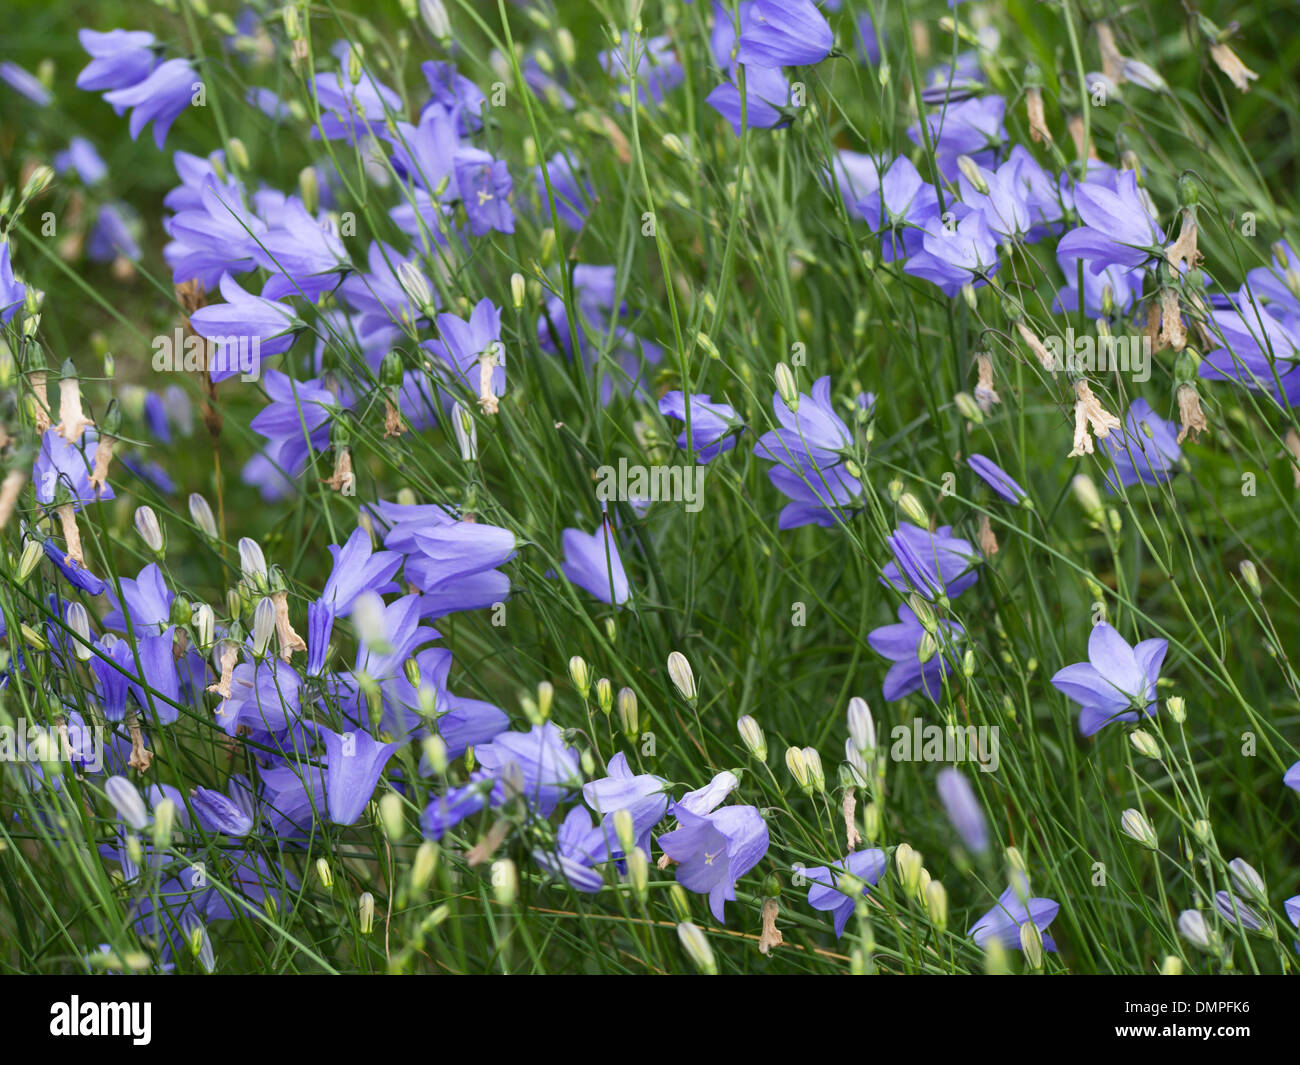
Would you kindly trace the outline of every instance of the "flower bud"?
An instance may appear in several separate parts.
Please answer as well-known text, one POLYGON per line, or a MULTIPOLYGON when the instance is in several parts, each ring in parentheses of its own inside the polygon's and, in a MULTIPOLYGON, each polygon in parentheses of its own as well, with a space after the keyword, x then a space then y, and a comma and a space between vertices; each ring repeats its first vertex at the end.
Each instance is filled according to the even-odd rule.
POLYGON ((597 703, 601 711, 608 717, 612 711, 613 705, 613 690, 611 681, 607 678, 603 677, 596 682, 595 688, 597 703))
POLYGON ((121 819, 134 830, 141 831, 149 825, 149 815, 144 800, 134 785, 125 776, 115 775, 105 782, 105 794, 121 819))
POLYGON ((175 801, 170 798, 164 798, 153 807, 153 842, 156 849, 164 850, 171 846, 173 832, 177 817, 177 807, 175 801))
POLYGON ((916 851, 907 843, 900 843, 895 851, 895 865, 900 883, 908 895, 915 895, 920 885, 923 868, 923 860, 921 854, 916 851))
POLYGON ((514 862, 506 857, 493 862, 491 868, 491 880, 494 892, 494 897, 500 906, 509 907, 513 905, 517 896, 518 884, 518 873, 514 862))
POLYGON ((1181 935, 1196 947, 1211 953, 1218 953, 1218 943, 1217 938, 1207 925, 1203 915, 1197 910, 1184 910, 1179 916, 1177 926, 1181 935))
MULTIPOLYGON (((203 535, 211 539, 216 539, 219 535, 211 507, 203 496, 197 493, 192 493, 188 498, 189 512, 192 520, 203 535)), ((241 548, 241 566, 243 557, 241 548)))
POLYGON ((624 855, 630 854, 636 847, 635 821, 630 810, 626 809, 620 809, 613 815, 613 821, 616 837, 624 855))
POLYGON ((424 840, 416 851, 410 872, 411 887, 414 891, 419 892, 423 891, 430 881, 436 869, 439 853, 439 846, 434 840, 424 840))
POLYGON ((1158 850, 1158 839, 1153 828, 1148 820, 1140 811, 1131 808, 1125 810, 1121 817, 1121 827, 1124 833, 1142 846, 1153 851, 1158 850))
POLYGON ((800 789, 809 794, 812 790, 810 774, 806 755, 803 749, 792 746, 785 751, 785 762, 788 769, 800 789))
POLYGON ((848 725, 850 737, 855 748, 864 755, 874 751, 876 744, 876 733, 874 720, 867 702, 860 697, 852 697, 848 705, 848 725))
POLYGON ((799 404, 799 393, 793 374, 786 362, 779 362, 774 373, 774 378, 778 394, 787 407, 792 412, 796 412, 799 404))
POLYGON ((432 36, 439 41, 445 41, 451 39, 451 30, 450 21, 444 3, 440 0, 419 0, 419 9, 421 17, 432 36))
POLYGON ((629 738, 635 738, 639 733, 639 706, 636 694, 631 688, 624 687, 619 690, 616 703, 618 715, 623 732, 629 738))
POLYGON ((1247 896, 1249 900, 1266 907, 1268 906, 1266 886, 1258 871, 1243 859, 1239 857, 1228 863, 1228 868, 1234 882, 1242 893, 1247 896))
POLYGON ((715 957, 706 936, 694 923, 687 921, 677 925, 677 932, 684 949, 691 961, 700 972, 709 975, 717 975, 717 969, 715 957))
POLYGON ((386 836, 390 842, 400 842, 404 835, 406 828, 402 797, 395 792, 389 791, 383 795, 378 804, 381 822, 386 836))
POLYGON ((1159 969, 1159 974, 1171 976, 1183 974, 1183 967, 1181 959, 1173 955, 1167 955, 1163 960, 1159 969))
POLYGON ((810 746, 802 749, 807 769, 810 792, 825 793, 825 775, 819 752, 814 748, 810 746))
POLYGON ((242 576, 261 592, 268 588, 268 570, 264 554, 259 544, 250 538, 245 537, 238 540, 238 547, 242 576))
POLYGON ((931 881, 926 891, 926 905, 931 921, 940 932, 944 931, 947 927, 948 903, 946 890, 940 881, 931 881))
POLYGON ((134 526, 139 536, 149 549, 161 559, 165 552, 165 538, 156 514, 152 507, 143 505, 136 509, 134 516, 134 526))
POLYGON ((28 538, 24 542, 18 565, 16 577, 19 583, 25 583, 38 566, 41 559, 45 555, 41 542, 28 538))
POLYGON ((1239 573, 1251 594, 1258 600, 1262 595, 1262 588, 1257 569, 1254 563, 1249 560, 1243 560, 1239 566, 1239 573))
POLYGON ((193 606, 191 612, 191 624, 199 650, 205 654, 212 645, 215 638, 215 614, 211 606, 205 603, 198 603, 193 606))
POLYGON ((1042 968, 1043 958, 1043 951, 1042 936, 1036 925, 1031 921, 1027 921, 1019 926, 1019 937, 1022 952, 1030 968, 1036 970, 1042 968))
POLYGON ((84 662, 89 660, 95 654, 90 645, 91 640, 89 616, 84 605, 78 602, 73 602, 67 608, 66 621, 68 626, 74 634, 76 638, 70 640, 71 648, 74 655, 78 660, 84 662))
POLYGON ((589 666, 582 656, 576 655, 571 657, 568 664, 569 676, 576 690, 585 701, 589 697, 591 683, 589 666))
POLYGON ((275 608, 273 600, 268 596, 261 599, 256 606, 254 614, 253 639, 253 651, 256 657, 260 657, 264 655, 274 633, 275 619, 275 608))
POLYGON ((476 424, 472 416, 458 401, 453 405, 451 413, 451 421, 458 448, 462 461, 472 462, 477 460, 477 439, 476 424))
POLYGON ((1177 724, 1182 725, 1186 720, 1186 715, 1185 700, 1180 696, 1171 696, 1166 701, 1166 707, 1172 720, 1177 724))
POLYGON ((1086 475, 1080 474, 1074 477, 1071 482, 1071 489, 1089 521, 1098 525, 1102 522, 1104 515, 1104 507, 1099 493, 1093 480, 1086 475))
POLYGON ((1157 742, 1151 734, 1141 729, 1136 729, 1130 735, 1130 741, 1135 750, 1148 758, 1159 759, 1161 755, 1157 742))
POLYGON ((751 755, 761 762, 766 762, 768 751, 765 734, 755 718, 749 715, 744 715, 737 720, 737 726, 742 742, 751 755))
POLYGON ((332 867, 327 859, 323 857, 317 860, 316 865, 316 870, 319 881, 324 889, 329 890, 333 885, 334 881, 332 867))
POLYGON ((367 891, 362 893, 359 899, 358 908, 359 929, 362 935, 370 935, 373 930, 375 907, 375 902, 373 894, 367 891))
POLYGON ((667 663, 668 673, 673 683, 683 698, 689 702, 694 703, 697 697, 696 683, 692 668, 689 662, 683 654, 674 650, 668 657, 667 663))

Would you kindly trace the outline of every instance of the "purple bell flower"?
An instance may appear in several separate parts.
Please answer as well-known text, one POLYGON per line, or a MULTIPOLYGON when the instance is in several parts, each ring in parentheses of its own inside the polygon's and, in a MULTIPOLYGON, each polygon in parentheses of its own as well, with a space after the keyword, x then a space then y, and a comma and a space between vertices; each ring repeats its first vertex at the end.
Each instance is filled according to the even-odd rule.
MULTIPOLYGON (((968 933, 982 947, 995 938, 1004 948, 1021 950, 1020 929, 1022 925, 1032 923, 1040 932, 1044 932, 1059 912, 1059 903, 1047 898, 1028 898, 1022 901, 1015 890, 1009 887, 999 898, 996 905, 972 925, 968 933)), ((1056 953, 1057 947, 1051 936, 1044 934, 1042 938, 1043 950, 1056 953)))
POLYGON ((1081 707, 1079 726, 1083 736, 1091 736, 1107 724, 1116 721, 1137 722, 1140 714, 1154 716, 1156 708, 1156 685, 1169 642, 1161 638, 1145 640, 1131 647, 1115 629, 1103 621, 1095 626, 1090 635, 1088 649, 1089 661, 1066 666, 1054 675, 1051 684, 1081 707))
MULTIPOLYGON (((852 853, 828 866, 821 866, 799 870, 809 882, 808 903, 815 910, 832 913, 836 938, 841 937, 848 920, 856 908, 857 900, 838 886, 840 878, 837 874, 845 872, 873 887, 885 871, 888 859, 882 850, 873 848, 852 853)), ((867 897, 868 887, 864 885, 859 897, 867 897)))

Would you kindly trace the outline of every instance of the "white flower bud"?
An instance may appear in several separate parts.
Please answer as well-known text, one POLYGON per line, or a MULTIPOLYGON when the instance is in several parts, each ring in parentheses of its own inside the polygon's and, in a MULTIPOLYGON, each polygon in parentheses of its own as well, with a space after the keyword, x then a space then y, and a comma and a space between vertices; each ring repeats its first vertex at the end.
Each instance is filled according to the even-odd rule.
POLYGON ((155 512, 152 508, 146 505, 142 505, 136 509, 134 516, 134 526, 142 541, 157 555, 161 557, 165 550, 165 542, 163 532, 155 512))
POLYGON ((253 645, 254 654, 259 657, 264 655, 274 633, 275 621, 275 606, 273 600, 269 597, 263 597, 257 605, 254 612, 253 645))
POLYGON ((137 831, 141 831, 149 825, 149 814, 142 796, 132 783, 123 776, 115 775, 107 780, 105 784, 106 796, 124 822, 137 831))
POLYGON ((678 651, 674 651, 668 656, 667 665, 669 675, 673 683, 683 698, 692 703, 696 700, 697 694, 696 682, 691 665, 684 655, 678 651))

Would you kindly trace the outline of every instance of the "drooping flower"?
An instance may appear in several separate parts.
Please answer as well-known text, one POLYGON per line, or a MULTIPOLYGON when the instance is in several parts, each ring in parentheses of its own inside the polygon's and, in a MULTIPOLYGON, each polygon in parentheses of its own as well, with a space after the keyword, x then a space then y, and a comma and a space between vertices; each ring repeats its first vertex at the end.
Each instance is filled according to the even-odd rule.
POLYGON ((950 297, 958 294, 964 286, 981 287, 998 270, 997 240, 982 211, 973 211, 951 228, 938 219, 931 221, 924 231, 921 240, 922 250, 911 256, 904 272, 932 282, 950 297))
POLYGON ((6 240, 0 243, 0 324, 7 324, 23 305, 26 295, 26 286, 16 281, 12 268, 10 243, 6 240))
POLYGON ((1114 190, 1096 181, 1084 181, 1074 188, 1074 204, 1084 225, 1061 237, 1057 250, 1058 256, 1084 259, 1092 273, 1099 273, 1108 266, 1114 265, 1131 268, 1143 266, 1158 251, 1166 239, 1139 191, 1136 171, 1126 170, 1116 179, 1114 190))
POLYGON ((971 454, 967 461, 972 470, 1003 500, 1013 505, 1021 505, 1027 501, 1028 497, 1023 488, 1000 467, 981 454, 971 454))
POLYGON ((951 536, 952 526, 940 526, 932 531, 904 521, 887 540, 895 558, 882 569, 881 582, 906 596, 914 591, 931 601, 943 597, 953 599, 977 582, 980 556, 968 540, 951 536))
MULTIPOLYGON (((75 82, 79 89, 98 92, 121 89, 136 85, 145 80, 153 69, 155 62, 153 33, 116 29, 103 33, 88 29, 81 29, 78 37, 83 48, 93 59, 79 74, 75 82)), ((126 105, 115 105, 118 114, 122 113, 126 105)))
POLYGON ((614 605, 622 605, 630 597, 630 588, 611 525, 606 519, 597 531, 589 534, 575 528, 564 529, 560 542, 565 553, 561 568, 567 579, 602 601, 614 605))
POLYGON ((314 729, 327 751, 325 788, 328 812, 331 821, 340 825, 354 824, 370 800, 384 767, 401 744, 395 742, 381 743, 362 730, 341 734, 318 724, 314 729))
POLYGON ((834 36, 826 19, 811 0, 755 0, 743 17, 737 58, 740 63, 761 67, 776 68, 787 66, 815 65, 828 56, 834 44, 834 36))
POLYGON ((256 262, 271 274, 261 293, 262 300, 277 300, 289 295, 299 295, 315 303, 322 294, 335 288, 341 280, 340 274, 351 267, 348 255, 332 223, 315 219, 297 197, 288 197, 278 211, 268 217, 268 227, 255 246, 253 256, 256 262))
POLYGON ((1113 493, 1121 485, 1128 486, 1140 483, 1153 484, 1169 480, 1182 456, 1178 440, 1178 425, 1157 416, 1146 399, 1137 398, 1130 406, 1123 430, 1101 439, 1101 447, 1111 458, 1114 467, 1107 473, 1107 485, 1113 493))
MULTIPOLYGON (((1048 898, 1027 897, 1023 900, 1013 887, 1008 887, 999 898, 996 904, 967 931, 981 948, 995 938, 1004 948, 1019 950, 1021 946, 1020 927, 1031 923, 1043 934, 1059 912, 1060 904, 1048 898)), ((1050 952, 1058 950, 1051 935, 1042 934, 1043 949, 1050 952)))
POLYGON ((489 744, 476 748, 476 756, 480 765, 495 777, 494 804, 518 793, 538 816, 546 817, 583 782, 580 763, 576 752, 566 744, 563 733, 553 722, 533 726, 529 732, 503 732, 489 744))
POLYGON ((977 797, 967 778, 957 769, 949 767, 939 771, 937 785, 939 795, 949 819, 969 850, 975 853, 984 853, 989 847, 988 826, 977 797))
POLYGON ((593 894, 600 891, 604 884, 604 876, 593 867, 605 861, 609 858, 605 832, 600 825, 593 825, 590 813, 582 806, 575 806, 566 816, 557 832, 553 849, 538 848, 533 851, 533 859, 550 874, 582 892, 593 894))
POLYGON ((926 229, 939 215, 938 198, 934 187, 924 181, 913 163, 905 156, 899 155, 880 178, 875 188, 860 197, 856 202, 856 207, 864 219, 881 240, 882 259, 887 262, 921 252, 926 229))
POLYGON ((253 352, 260 358, 288 351, 296 339, 295 312, 288 305, 248 293, 227 273, 220 278, 219 287, 225 303, 208 305, 195 310, 190 319, 194 331, 209 341, 214 349, 210 371, 213 381, 220 381, 246 370, 251 363, 253 352))
POLYGON ((921 689, 937 703, 943 691, 943 680, 955 667, 953 661, 955 644, 964 636, 964 628, 955 622, 940 620, 933 636, 934 649, 927 649, 929 655, 922 662, 921 653, 926 631, 913 611, 905 604, 900 604, 897 613, 900 623, 883 626, 868 633, 867 640, 872 649, 893 663, 886 675, 883 686, 883 697, 888 701, 894 701, 921 689))
POLYGON ((201 82, 188 59, 177 58, 163 61, 141 82, 105 93, 104 99, 120 113, 123 108, 133 108, 128 127, 133 141, 150 121, 154 124, 154 140, 161 151, 172 123, 191 103, 193 97, 201 89, 201 82))
POLYGON ((650 832, 665 816, 669 803, 668 782, 652 774, 634 774, 624 753, 620 752, 609 760, 606 777, 588 782, 582 789, 585 801, 600 817, 611 857, 622 857, 621 849, 614 826, 614 815, 621 810, 628 810, 632 818, 632 833, 637 845, 650 857, 650 832))
POLYGON ((503 396, 506 390, 505 349, 501 342, 501 310, 490 299, 484 298, 475 307, 468 321, 448 312, 437 316, 436 323, 440 338, 425 342, 422 346, 438 356, 462 382, 473 396, 503 396))
POLYGON ((1156 685, 1169 642, 1163 638, 1147 639, 1132 647, 1105 621, 1095 625, 1090 635, 1088 649, 1089 661, 1067 666, 1054 675, 1051 682, 1059 690, 1082 707, 1078 726, 1084 736, 1093 735, 1105 725, 1114 721, 1137 722, 1141 715, 1154 716, 1156 707, 1156 685))
POLYGON ((772 406, 780 428, 764 433, 755 446, 754 453, 764 459, 790 468, 829 467, 837 463, 852 446, 854 436, 841 417, 835 412, 831 397, 831 378, 824 375, 814 383, 811 394, 799 394, 796 409, 792 410, 779 393, 774 393, 772 406))
POLYGON ((859 897, 867 897, 870 886, 874 886, 885 871, 888 859, 883 850, 872 848, 855 852, 829 865, 799 870, 809 883, 808 903, 812 909, 832 913, 836 938, 841 937, 848 920, 856 908, 857 899, 840 886, 841 874, 846 873, 864 883, 859 897))
POLYGON ((513 189, 513 183, 506 163, 493 157, 482 149, 467 147, 458 150, 453 157, 453 168, 460 197, 468 217, 471 232, 476 236, 482 236, 494 230, 508 234, 514 233, 514 216, 509 199, 513 189))
MULTIPOLYGON (((713 401, 706 395, 690 397, 690 437, 697 461, 705 465, 722 452, 735 446, 737 433, 743 426, 734 408, 727 404, 713 401)), ((687 404, 685 392, 679 390, 666 393, 658 402, 658 410, 666 416, 682 421, 687 419, 687 404)), ((688 450, 687 432, 684 428, 676 441, 682 450, 688 450)))

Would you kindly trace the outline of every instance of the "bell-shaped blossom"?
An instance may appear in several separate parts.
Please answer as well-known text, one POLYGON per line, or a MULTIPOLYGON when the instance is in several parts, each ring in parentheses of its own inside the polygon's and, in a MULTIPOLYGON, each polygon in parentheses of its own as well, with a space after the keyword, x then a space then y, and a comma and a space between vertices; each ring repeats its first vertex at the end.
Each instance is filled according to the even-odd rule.
POLYGON ((968 457, 968 465, 1000 498, 1013 505, 1020 505, 1028 500, 1028 496, 1024 489, 999 466, 983 455, 976 453, 968 457))
POLYGON ((769 835, 767 825, 758 809, 747 805, 726 806, 703 814, 698 814, 678 803, 674 808, 678 828, 657 837, 657 841, 666 855, 676 863, 676 880, 687 890, 708 896, 711 911, 718 922, 725 923, 725 903, 736 899, 735 883, 757 865, 769 848, 769 835))
MULTIPOLYGON (((155 66, 154 35, 148 32, 117 29, 101 33, 90 29, 80 29, 78 35, 82 47, 93 59, 77 76, 76 85, 79 89, 98 92, 127 88, 143 82, 155 66)), ((119 115, 124 111, 126 105, 114 105, 119 115)))
POLYGON ((754 0, 742 22, 737 59, 742 64, 771 68, 817 64, 828 56, 834 44, 834 36, 826 19, 812 0, 754 0))
MULTIPOLYGON (((1059 903, 1047 898, 1028 897, 1023 900, 1013 887, 1009 887, 999 898, 995 906, 974 923, 968 932, 981 948, 994 939, 1007 949, 1021 950, 1020 928, 1031 923, 1043 934, 1059 912, 1059 903)), ((1051 935, 1042 934, 1043 950, 1054 952, 1058 949, 1051 935)))
POLYGON ((895 558, 882 569, 881 582, 906 596, 914 591, 931 601, 943 597, 953 599, 977 582, 980 556, 968 540, 951 536, 951 526, 940 526, 932 531, 903 521, 887 541, 895 558))
POLYGON ((317 724, 315 729, 327 752, 325 790, 330 820, 339 825, 350 825, 356 822, 372 796, 384 767, 401 744, 395 742, 380 743, 363 730, 341 733, 317 724))
POLYGON ((828 866, 796 869, 809 882, 808 903, 812 909, 832 914, 836 938, 841 937, 848 920, 856 908, 857 899, 841 886, 841 874, 846 873, 863 883, 859 897, 868 896, 870 886, 874 886, 885 871, 888 859, 883 850, 872 848, 854 852, 828 866))
POLYGON ((1133 268, 1143 266, 1164 243, 1165 237, 1139 190, 1136 171, 1126 170, 1116 179, 1114 190, 1099 182, 1085 181, 1076 186, 1073 193, 1074 205, 1084 225, 1062 236, 1057 248, 1057 255, 1083 259, 1094 274, 1111 265, 1133 268))
MULTIPOLYGON (((727 404, 713 401, 706 395, 691 396, 689 401, 690 415, 690 440, 697 462, 706 464, 723 452, 735 446, 737 433, 743 426, 734 408, 727 404)), ((658 402, 658 410, 666 416, 685 422, 687 418, 687 402, 685 393, 679 390, 666 393, 658 402)), ((688 432, 684 429, 677 439, 678 446, 683 450, 688 450, 688 432)))
POLYGON ((162 62, 140 82, 105 93, 104 99, 120 113, 124 107, 132 109, 129 125, 130 136, 134 141, 149 122, 154 123, 154 137, 157 148, 162 149, 168 132, 175 119, 191 105, 192 100, 202 87, 198 76, 188 59, 176 58, 162 62))
POLYGON ((883 686, 883 696, 886 701, 894 701, 921 689, 932 701, 939 702, 943 689, 943 680, 955 667, 953 661, 956 643, 964 636, 964 630, 958 623, 941 620, 933 637, 937 648, 922 662, 920 655, 925 629, 913 611, 904 603, 897 610, 898 623, 877 628, 867 635, 871 648, 893 663, 886 674, 883 686))
POLYGON ((669 803, 668 782, 652 774, 635 774, 629 765, 625 754, 619 752, 609 760, 606 777, 586 783, 582 788, 584 800, 601 817, 610 856, 621 857, 621 849, 614 826, 614 813, 626 809, 632 816, 632 834, 636 845, 650 857, 650 832, 665 816, 669 803))
POLYGON ((594 894, 604 886, 604 876, 593 867, 607 860, 609 856, 604 830, 598 825, 593 825, 590 813, 582 806, 575 806, 566 816, 558 830, 554 847, 550 849, 538 848, 533 851, 533 857, 537 864, 557 879, 564 881, 578 891, 594 894))
POLYGON ((968 849, 974 853, 984 853, 989 847, 988 825, 976 794, 968 779, 957 769, 949 767, 939 771, 937 778, 937 790, 947 816, 968 849))
POLYGON ((475 749, 479 764, 495 778, 494 798, 507 799, 517 794, 522 796, 537 816, 546 817, 568 796, 584 782, 577 753, 565 743, 561 730, 552 722, 534 726, 528 733, 505 732, 497 736, 491 743, 475 749))
POLYGON ((589 534, 575 528, 565 529, 560 537, 564 555, 561 569, 565 578, 602 601, 614 605, 622 605, 630 598, 630 587, 610 522, 604 520, 598 530, 589 534))
POLYGON ((1082 707, 1078 726, 1084 736, 1093 735, 1105 725, 1115 721, 1137 722, 1141 715, 1154 716, 1156 708, 1156 685, 1169 642, 1162 638, 1147 639, 1132 647, 1112 626, 1103 621, 1094 626, 1089 638, 1088 651, 1089 661, 1066 666, 1052 677, 1052 685, 1082 707))
POLYGON ((1119 485, 1152 484, 1169 480, 1183 456, 1178 441, 1178 426, 1156 415, 1146 400, 1138 397, 1131 404, 1122 430, 1099 440, 1100 447, 1111 457, 1113 465, 1107 476, 1107 484, 1111 491, 1117 491, 1119 485))

